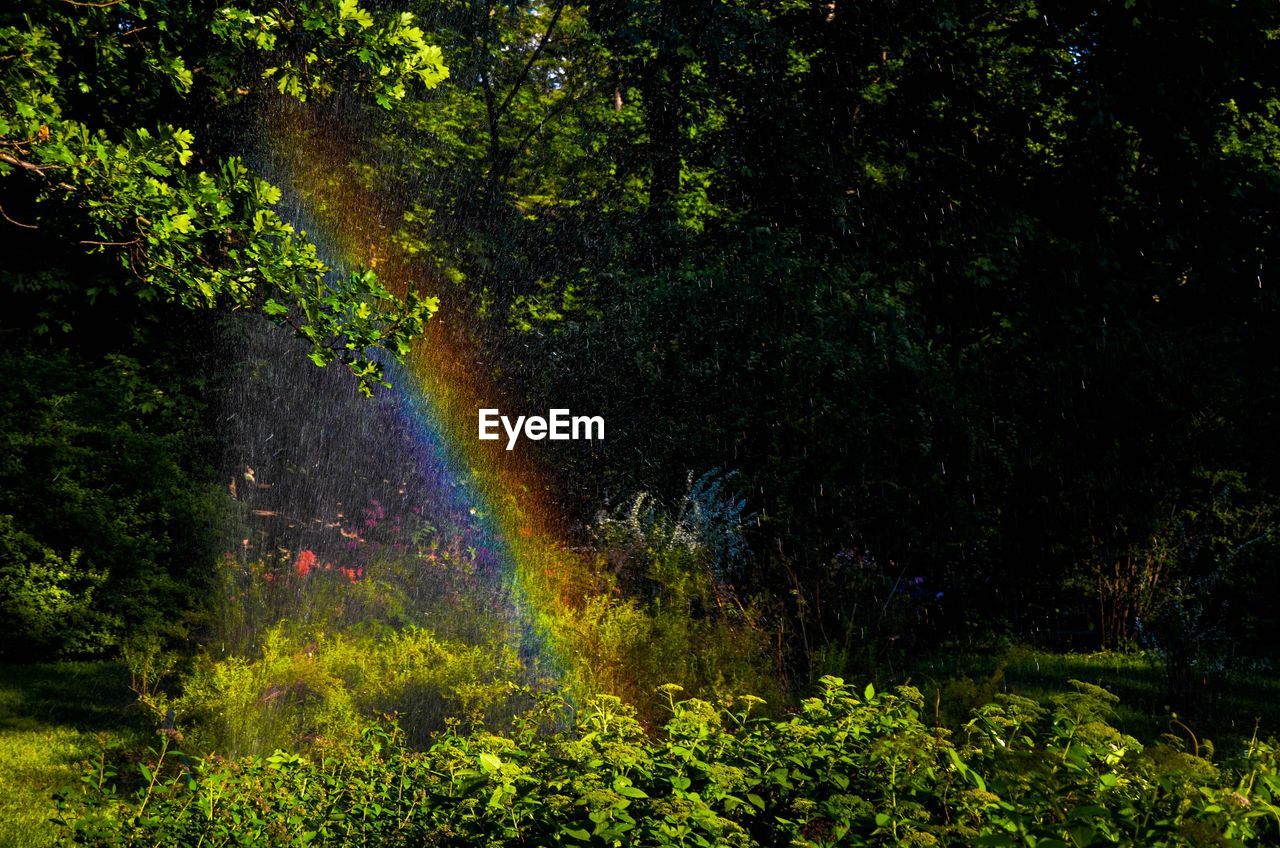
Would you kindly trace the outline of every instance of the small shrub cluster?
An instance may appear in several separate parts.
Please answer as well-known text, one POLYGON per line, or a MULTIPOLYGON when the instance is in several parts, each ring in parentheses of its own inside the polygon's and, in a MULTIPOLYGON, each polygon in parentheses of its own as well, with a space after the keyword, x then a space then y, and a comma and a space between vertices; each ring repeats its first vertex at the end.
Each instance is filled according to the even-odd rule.
POLYGON ((100 769, 61 802, 68 839, 87 846, 357 845, 374 846, 474 845, 781 846, 955 845, 1022 846, 1273 844, 1280 835, 1280 778, 1275 747, 1254 739, 1233 762, 1213 763, 1198 742, 1191 751, 1173 738, 1146 748, 1108 723, 1114 696, 1081 683, 1074 692, 1042 703, 1004 696, 983 707, 955 734, 927 722, 919 692, 906 686, 893 692, 857 691, 839 678, 826 677, 819 695, 804 701, 796 714, 782 719, 757 716, 760 699, 745 697, 719 704, 677 699, 678 687, 664 687, 670 718, 660 733, 646 733, 630 708, 613 697, 597 697, 577 710, 573 725, 564 725, 568 706, 547 696, 503 735, 451 725, 424 751, 411 750, 396 726, 368 728, 351 751, 307 757, 284 752, 230 762, 212 758, 188 762, 172 750, 172 733, 131 790, 100 769))
POLYGON ((445 640, 422 628, 354 633, 328 633, 283 622, 261 634, 259 649, 253 656, 197 657, 177 696, 156 692, 144 700, 159 717, 171 712, 187 735, 184 744, 191 752, 217 751, 226 756, 268 753, 277 748, 295 749, 341 745, 353 741, 373 718, 393 713, 412 743, 422 743, 452 715, 510 715, 511 681, 519 676, 520 665, 513 649, 499 645, 468 645, 445 640))
POLYGON ((713 470, 696 479, 690 475, 686 494, 674 504, 664 504, 644 492, 614 514, 600 513, 595 526, 596 562, 580 594, 558 604, 547 625, 556 651, 567 659, 561 683, 579 701, 605 691, 637 706, 644 723, 661 724, 662 714, 650 708, 650 694, 660 685, 673 682, 705 698, 749 690, 781 703, 785 696, 776 661, 777 649, 763 623, 767 613, 739 594, 732 581, 749 555, 742 531, 744 502, 729 495, 725 487, 732 476, 713 470))

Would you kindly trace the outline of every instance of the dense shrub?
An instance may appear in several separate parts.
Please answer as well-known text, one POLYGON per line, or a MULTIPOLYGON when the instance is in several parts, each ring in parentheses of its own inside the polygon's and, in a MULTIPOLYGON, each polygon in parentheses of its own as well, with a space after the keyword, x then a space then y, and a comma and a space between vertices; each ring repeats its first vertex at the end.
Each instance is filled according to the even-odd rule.
POLYGON ((519 677, 519 664, 512 647, 493 644, 469 645, 448 641, 420 628, 381 632, 329 633, 284 622, 262 633, 256 654, 215 657, 205 653, 197 657, 176 698, 157 694, 149 703, 158 715, 172 714, 189 735, 185 743, 190 751, 215 750, 226 756, 267 753, 277 748, 301 749, 345 744, 359 738, 361 728, 376 717, 395 712, 399 725, 412 742, 425 742, 427 733, 443 728, 448 715, 511 715, 509 681, 519 677))
POLYGON ((661 734, 646 734, 630 709, 613 697, 598 697, 578 710, 572 730, 556 730, 566 708, 546 698, 506 735, 448 729, 425 751, 410 750, 396 727, 369 729, 352 749, 305 757, 286 752, 229 762, 214 758, 188 762, 174 751, 175 733, 166 735, 157 761, 139 767, 142 783, 127 792, 103 769, 86 777, 83 789, 63 801, 68 837, 91 846, 359 845, 372 846, 487 845, 781 846, 888 845, 1240 845, 1272 842, 1280 837, 1276 749, 1254 739, 1234 762, 1215 764, 1197 741, 1192 751, 1172 739, 1146 748, 1107 723, 1113 696, 1088 684, 1044 704, 1003 696, 982 709, 955 735, 924 720, 919 692, 905 686, 892 693, 857 692, 839 678, 827 677, 819 696, 806 700, 794 716, 783 719, 752 717, 760 699, 746 697, 715 706, 700 700, 675 701, 677 687, 665 688, 671 715, 661 734))
POLYGON ((742 597, 733 582, 750 555, 742 531, 744 502, 728 494, 724 484, 731 478, 714 470, 695 480, 690 474, 685 495, 670 506, 643 492, 614 514, 600 513, 593 531, 597 562, 583 596, 562 605, 548 623, 556 649, 569 660, 562 679, 567 691, 580 698, 606 691, 638 706, 642 719, 660 722, 662 717, 644 707, 650 693, 662 683, 675 683, 704 698, 740 691, 754 691, 772 700, 782 700, 785 685, 778 677, 777 648, 763 624, 766 614, 751 598, 742 597))
MULTIPOLYGON (((510 593, 453 531, 418 516, 384 522, 376 500, 360 526, 360 545, 315 540, 323 546, 262 553, 249 538, 224 553, 217 568, 205 646, 182 676, 141 686, 156 717, 172 713, 187 735, 186 752, 239 756, 349 743, 368 722, 393 711, 411 744, 420 745, 452 715, 506 718, 523 703, 510 689, 553 675, 567 699, 578 702, 605 691, 642 706, 640 720, 652 727, 664 719, 647 697, 658 685, 671 681, 702 697, 751 690, 781 704, 786 698, 774 668, 772 647, 755 623, 759 615, 735 596, 721 573, 741 559, 740 504, 720 496, 720 484, 709 475, 691 484, 688 496, 669 513, 642 496, 618 518, 602 517, 598 525, 599 553, 579 557, 581 581, 540 604, 551 611, 532 626, 515 611, 510 593)), ((136 679, 156 682, 146 650, 130 656, 136 679)))
POLYGON ((51 347, 45 350, 16 348, 0 353, 0 370, 5 386, 0 406, 0 657, 23 659, 53 655, 84 655, 113 650, 127 631, 182 632, 208 584, 218 501, 199 471, 193 431, 201 409, 163 364, 147 366, 123 354, 90 355, 51 347))

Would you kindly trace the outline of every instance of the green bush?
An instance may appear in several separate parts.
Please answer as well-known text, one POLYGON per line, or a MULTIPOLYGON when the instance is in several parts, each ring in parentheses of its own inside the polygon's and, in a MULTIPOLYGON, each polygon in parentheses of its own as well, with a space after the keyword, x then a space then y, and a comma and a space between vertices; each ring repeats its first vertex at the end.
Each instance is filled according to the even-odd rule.
POLYGON ((411 750, 397 727, 367 729, 358 744, 341 756, 310 758, 280 751, 266 758, 186 760, 172 750, 172 734, 165 737, 158 759, 137 767, 142 781, 128 791, 100 772, 87 776, 82 790, 63 799, 66 835, 78 844, 96 846, 362 845, 367 846, 486 845, 770 846, 955 845, 1025 846, 1271 844, 1280 836, 1276 748, 1254 739, 1233 762, 1213 763, 1200 743, 1190 752, 1173 739, 1146 748, 1107 723, 1114 697, 1095 687, 1077 683, 1076 692, 1042 703, 1008 696, 982 707, 956 736, 922 719, 920 694, 907 686, 890 693, 860 692, 830 676, 794 716, 782 719, 752 716, 760 699, 745 697, 716 706, 700 700, 676 701, 677 687, 664 687, 671 715, 661 733, 646 735, 631 709, 612 697, 599 697, 578 709, 571 730, 558 729, 568 708, 547 696, 505 735, 448 727, 425 752, 411 750))
POLYGON ((227 755, 266 753, 280 747, 298 750, 346 745, 359 738, 361 729, 376 717, 395 713, 399 725, 414 741, 425 741, 427 733, 443 727, 447 716, 480 714, 503 707, 510 695, 509 681, 519 676, 519 665, 512 647, 500 645, 468 645, 444 640, 421 628, 373 633, 330 633, 285 622, 261 633, 259 649, 253 656, 198 657, 178 697, 156 699, 152 708, 163 716, 170 708, 181 727, 188 728, 187 748, 202 751, 215 750, 227 755))
POLYGON ((558 652, 568 659, 561 682, 573 698, 584 699, 599 692, 615 695, 637 706, 645 723, 660 724, 663 716, 647 707, 648 695, 663 683, 675 683, 704 698, 750 690, 780 703, 785 697, 776 662, 777 650, 762 622, 764 614, 731 582, 747 553, 741 530, 743 504, 722 492, 723 478, 712 472, 689 482, 689 489, 681 500, 668 509, 644 493, 613 515, 599 515, 594 532, 598 553, 591 584, 582 596, 560 605, 547 623, 558 652))
POLYGON ((50 347, 46 350, 18 348, 0 352, 0 370, 6 389, 0 396, 0 622, 0 657, 30 659, 45 656, 91 655, 115 650, 126 632, 150 631, 178 635, 189 629, 191 616, 207 588, 218 509, 217 495, 193 469, 199 465, 194 435, 201 408, 161 365, 144 367, 136 360, 120 354, 88 355, 50 347))
POLYGON ((13 516, 0 514, 0 597, 0 646, 15 646, 21 644, 34 653, 52 652, 89 653, 112 641, 112 632, 119 629, 120 621, 99 609, 94 597, 105 581, 106 573, 82 565, 82 550, 72 548, 64 557, 15 525, 13 516))

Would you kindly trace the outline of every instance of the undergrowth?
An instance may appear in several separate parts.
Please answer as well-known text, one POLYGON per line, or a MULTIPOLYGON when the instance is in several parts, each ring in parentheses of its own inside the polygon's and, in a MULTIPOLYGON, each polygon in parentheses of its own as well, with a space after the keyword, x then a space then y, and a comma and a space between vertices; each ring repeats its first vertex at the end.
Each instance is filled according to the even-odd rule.
POLYGON ((1275 745, 1255 739, 1221 762, 1200 742, 1189 748, 1175 736, 1146 747, 1110 724, 1116 697, 1088 683, 1042 701, 1002 694, 980 708, 955 732, 930 724, 917 689, 857 690, 839 678, 825 677, 819 693, 786 719, 760 716, 761 700, 747 696, 719 703, 678 699, 679 687, 665 687, 669 718, 660 732, 647 734, 631 709, 615 697, 598 697, 577 708, 545 695, 504 734, 450 724, 426 750, 413 750, 396 724, 370 726, 351 747, 230 760, 188 759, 177 751, 177 733, 162 733, 158 752, 134 774, 92 773, 62 801, 64 835, 78 844, 93 846, 363 845, 368 846, 484 845, 771 846, 957 845, 1024 846, 1273 844, 1280 837, 1279 778, 1275 745))

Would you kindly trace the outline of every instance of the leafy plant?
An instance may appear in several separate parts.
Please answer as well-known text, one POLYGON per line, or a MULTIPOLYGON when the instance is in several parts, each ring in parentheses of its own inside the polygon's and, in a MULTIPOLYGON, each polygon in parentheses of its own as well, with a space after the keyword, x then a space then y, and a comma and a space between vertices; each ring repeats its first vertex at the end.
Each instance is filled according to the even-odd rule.
POLYGON ((170 94, 193 100, 207 88, 197 84, 192 67, 198 65, 216 100, 247 95, 256 82, 243 77, 258 56, 276 57, 277 64, 258 74, 295 99, 334 91, 336 81, 354 65, 363 70, 356 85, 385 107, 405 97, 409 83, 431 87, 448 75, 438 48, 429 44, 409 13, 376 18, 354 0, 302 4, 287 10, 266 4, 232 4, 183 12, 152 0, 49 5, 0 16, 0 54, 6 57, 0 93, 0 180, 9 222, 118 259, 142 301, 173 301, 189 307, 251 309, 292 327, 309 343, 317 365, 342 360, 359 379, 365 391, 382 380, 382 365, 370 349, 382 348, 402 357, 437 303, 410 289, 398 301, 371 269, 360 269, 341 279, 317 254, 314 245, 277 214, 281 191, 250 172, 241 158, 198 149, 194 132, 166 122, 136 123, 117 98, 137 86, 161 101, 170 94), (85 96, 125 110, 107 120, 80 105, 85 96), (85 42, 95 45, 93 75, 76 68, 76 56, 85 42), (22 222, 11 196, 33 217, 22 222), (140 69, 131 59, 139 49, 144 57, 140 69))
POLYGON ((883 693, 829 676, 794 715, 778 719, 757 716, 760 698, 727 699, 722 705, 679 699, 679 686, 662 687, 669 716, 661 732, 646 734, 631 709, 610 695, 591 699, 575 711, 572 729, 557 730, 568 708, 553 695, 544 696, 504 734, 448 726, 425 751, 410 750, 396 726, 369 728, 343 757, 303 756, 283 751, 229 763, 212 757, 174 766, 170 747, 140 769, 138 789, 122 792, 91 777, 62 803, 68 837, 78 844, 98 846, 240 845, 264 842, 299 845, 564 845, 707 846, 968 845, 1015 846, 1271 844, 1280 834, 1276 748, 1255 739, 1233 761, 1215 765, 1203 748, 1187 751, 1173 741, 1145 748, 1106 723, 1113 696, 1087 684, 1046 704, 1007 696, 976 711, 960 741, 921 720, 919 693, 908 687, 883 693))

